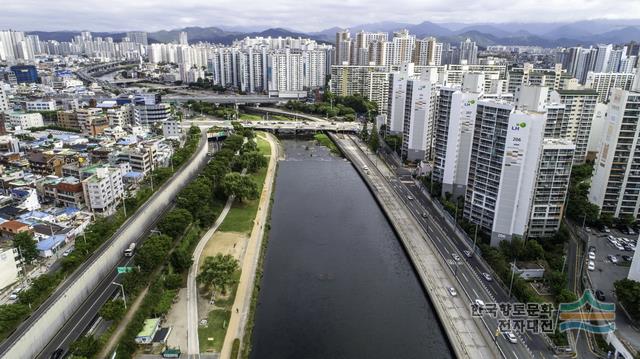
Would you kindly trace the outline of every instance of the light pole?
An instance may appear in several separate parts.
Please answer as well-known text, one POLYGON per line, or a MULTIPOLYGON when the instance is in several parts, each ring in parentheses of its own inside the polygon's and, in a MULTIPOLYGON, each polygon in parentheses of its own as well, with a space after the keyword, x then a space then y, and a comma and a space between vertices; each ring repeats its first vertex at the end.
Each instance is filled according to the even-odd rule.
POLYGON ((515 270, 516 260, 514 256, 514 260, 511 269, 512 274, 511 277, 509 289, 509 293, 508 295, 509 299, 511 298, 511 294, 514 277, 515 273, 515 270))
POLYGON ((124 290, 124 286, 121 284, 116 282, 112 282, 112 284, 113 284, 120 287, 122 291, 123 300, 124 304, 124 308, 126 309, 127 307, 126 303, 126 299, 124 290))

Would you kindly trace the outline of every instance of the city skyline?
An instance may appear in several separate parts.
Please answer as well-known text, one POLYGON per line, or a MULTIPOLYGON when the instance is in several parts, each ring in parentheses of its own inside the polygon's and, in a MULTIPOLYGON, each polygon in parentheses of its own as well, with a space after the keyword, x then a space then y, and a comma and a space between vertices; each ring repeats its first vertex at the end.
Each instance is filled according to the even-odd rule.
POLYGON ((468 0, 459 1, 453 10, 448 2, 440 1, 419 2, 414 0, 406 0, 390 3, 368 3, 360 0, 345 2, 338 1, 310 2, 299 8, 292 0, 277 0, 270 3, 268 7, 255 7, 251 1, 220 1, 213 4, 198 0, 175 3, 166 1, 129 3, 121 0, 116 0, 107 4, 94 1, 87 1, 80 4, 74 1, 64 1, 42 4, 38 0, 4 3, 0 21, 5 27, 26 31, 40 30, 45 31, 80 30, 103 31, 143 30, 148 31, 166 30, 190 26, 214 26, 241 30, 260 28, 279 27, 307 32, 320 31, 333 27, 347 27, 359 24, 382 22, 397 22, 417 24, 426 21, 437 23, 472 24, 503 23, 551 23, 606 19, 611 20, 634 20, 628 14, 640 13, 640 3, 630 0, 610 3, 603 0, 592 0, 587 2, 572 0, 561 2, 546 0, 543 4, 528 1, 515 3, 502 0, 485 1, 481 3, 468 0), (520 14, 527 14, 526 20, 521 18, 520 14))

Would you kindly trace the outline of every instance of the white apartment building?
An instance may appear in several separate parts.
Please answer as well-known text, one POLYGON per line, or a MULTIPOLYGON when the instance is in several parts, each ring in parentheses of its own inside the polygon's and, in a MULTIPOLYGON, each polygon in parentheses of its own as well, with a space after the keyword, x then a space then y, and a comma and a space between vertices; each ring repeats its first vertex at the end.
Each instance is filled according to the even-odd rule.
POLYGON ((340 96, 347 96, 359 94, 377 103, 381 114, 387 114, 389 95, 389 88, 391 73, 383 66, 360 66, 342 65, 338 66, 334 65, 331 69, 331 80, 330 85, 331 91, 340 96))
POLYGON ((285 93, 288 92, 303 91, 303 75, 304 73, 302 52, 294 52, 289 49, 284 49, 269 54, 268 59, 268 77, 269 91, 281 92, 285 93))
POLYGON ((434 180, 442 184, 442 194, 451 193, 455 197, 464 196, 467 183, 473 133, 478 101, 480 94, 466 91, 459 87, 442 87, 438 99, 437 114, 434 135, 434 163, 433 176, 434 180))
POLYGON ((604 137, 595 165, 595 169, 588 197, 591 202, 599 207, 602 213, 609 213, 618 218, 625 215, 632 216, 638 218, 640 206, 640 151, 638 151, 638 144, 640 140, 640 92, 617 89, 613 89, 606 114, 604 137))
POLYGON ((440 66, 442 61, 442 43, 438 43, 434 37, 430 37, 420 40, 416 40, 415 45, 413 56, 413 61, 416 65, 421 66, 440 66))
POLYGON ((403 120, 403 139, 401 155, 409 161, 413 161, 432 160, 433 131, 435 114, 438 92, 436 88, 437 78, 437 73, 434 71, 429 71, 420 75, 420 77, 408 79, 406 86, 406 97, 403 120))
POLYGON ((162 126, 163 132, 163 136, 168 139, 181 140, 184 135, 184 131, 179 120, 171 119, 163 122, 162 126))
POLYGON ((8 98, 2 86, 0 86, 0 112, 8 111, 9 109, 9 103, 8 98))
POLYGON ((122 178, 124 174, 120 167, 105 167, 97 168, 95 174, 82 181, 84 195, 87 208, 91 210, 94 214, 101 216, 109 216, 116 212, 117 206, 123 198, 124 194, 124 188, 122 178))
POLYGON ((574 143, 576 147, 574 158, 574 164, 581 164, 585 162, 591 129, 598 97, 597 92, 591 89, 586 89, 582 90, 564 90, 552 91, 550 97, 550 103, 565 104, 564 117, 564 121, 566 124, 566 132, 563 137, 574 143))
POLYGON ((28 101, 25 103, 25 107, 26 111, 54 111, 57 109, 55 100, 37 100, 35 101, 28 101))
POLYGON ((385 43, 386 48, 385 65, 389 66, 402 64, 411 62, 412 60, 415 44, 415 35, 410 35, 407 29, 395 32, 391 41, 385 43))
POLYGON ((7 112, 4 116, 5 120, 8 116, 8 123, 12 125, 15 128, 27 129, 35 127, 40 127, 44 126, 43 118, 40 113, 31 113, 11 112, 7 112))
POLYGON ((543 142, 542 153, 538 167, 528 232, 528 237, 532 238, 539 237, 549 237, 555 235, 559 229, 563 217, 564 207, 569 185, 575 145, 568 140, 552 138, 545 138, 543 142))
POLYGON ((22 262, 19 255, 18 250, 12 247, 7 247, 3 248, 0 248, 0 288, 4 288, 14 283, 18 280, 18 276, 22 268, 22 262))
POLYGON ((497 246, 502 240, 510 240, 514 236, 523 236, 526 232, 529 221, 535 186, 537 169, 541 154, 545 123, 545 112, 539 112, 515 110, 514 104, 504 101, 482 100, 478 102, 473 137, 467 186, 465 198, 464 217, 468 220, 479 225, 483 229, 491 233, 491 246, 497 246))
POLYGON ((166 103, 158 103, 152 104, 136 105, 134 111, 134 124, 137 126, 147 126, 161 123, 171 118, 171 108, 170 104, 166 103))
POLYGON ((634 81, 635 75, 634 73, 597 72, 596 72, 588 72, 585 83, 585 87, 595 90, 598 94, 598 102, 604 103, 608 102, 611 89, 616 88, 626 90, 630 90, 634 81))

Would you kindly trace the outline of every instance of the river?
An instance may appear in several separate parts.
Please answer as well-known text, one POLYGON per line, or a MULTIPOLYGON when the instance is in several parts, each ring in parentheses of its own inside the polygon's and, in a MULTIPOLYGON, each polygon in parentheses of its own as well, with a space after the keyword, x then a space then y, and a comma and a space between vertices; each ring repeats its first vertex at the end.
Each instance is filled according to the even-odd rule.
POLYGON ((349 162, 330 154, 327 149, 308 141, 284 140, 286 160, 280 162, 276 178, 275 197, 272 211, 270 236, 266 253, 252 341, 251 359, 333 359, 382 358, 386 359, 451 358, 452 354, 440 323, 400 243, 374 198, 349 162))

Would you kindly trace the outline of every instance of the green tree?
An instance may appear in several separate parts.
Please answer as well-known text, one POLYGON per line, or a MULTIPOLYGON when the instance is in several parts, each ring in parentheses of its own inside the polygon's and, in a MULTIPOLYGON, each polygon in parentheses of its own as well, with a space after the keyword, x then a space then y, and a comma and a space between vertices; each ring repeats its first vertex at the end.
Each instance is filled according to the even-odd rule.
MULTIPOLYGON (((363 140, 361 141, 367 142, 369 138, 368 123, 369 122, 365 122, 360 133, 360 138, 363 140)), ((375 130, 375 126, 373 130, 374 132, 375 130)))
POLYGON ((142 272, 150 272, 161 264, 165 260, 171 246, 171 237, 163 234, 161 235, 153 235, 148 238, 137 252, 135 259, 136 264, 139 265, 142 272))
POLYGON ((191 213, 187 210, 182 208, 177 208, 172 210, 162 219, 158 225, 159 230, 163 233, 173 238, 176 238, 181 235, 193 220, 191 213))
POLYGON ((238 173, 229 173, 224 176, 222 187, 224 192, 227 197, 233 195, 241 201, 245 199, 249 199, 249 200, 257 198, 259 194, 258 192, 257 185, 249 178, 238 173))
POLYGON ((101 317, 108 321, 121 319, 125 313, 125 309, 124 302, 121 298, 116 300, 111 300, 106 302, 100 310, 99 313, 101 317))
POLYGON ((239 269, 238 261, 232 256, 227 254, 227 255, 218 254, 212 257, 210 256, 205 258, 201 271, 197 278, 201 283, 208 287, 212 287, 217 290, 220 290, 223 295, 226 294, 227 286, 231 284, 233 279, 233 273, 239 269))
POLYGON ((173 267, 177 272, 182 273, 186 271, 192 266, 193 260, 191 255, 186 249, 178 248, 174 251, 173 251, 170 257, 170 261, 173 267))
POLYGON ((260 169, 266 167, 268 163, 267 159, 262 153, 255 151, 244 153, 239 156, 242 158, 245 166, 249 172, 254 173, 260 169))
POLYGON ((633 319, 637 321, 640 320, 640 282, 628 279, 623 279, 615 282, 614 285, 616 296, 625 309, 633 319))
POLYGON ((13 241, 14 247, 18 249, 25 262, 29 264, 38 257, 37 242, 33 238, 32 234, 27 231, 16 234, 13 241))
POLYGON ((6 305, 0 305, 0 333, 3 338, 11 332, 18 324, 24 320, 24 319, 30 312, 28 305, 24 304, 8 304, 6 305))
POLYGON ((370 134, 369 140, 368 142, 369 146, 372 151, 377 151, 380 145, 379 136, 378 131, 374 128, 373 128, 370 134))
POLYGON ((98 340, 93 336, 84 336, 74 342, 70 345, 69 351, 75 356, 79 356, 89 358, 91 358, 95 356, 100 348, 100 344, 98 340))

